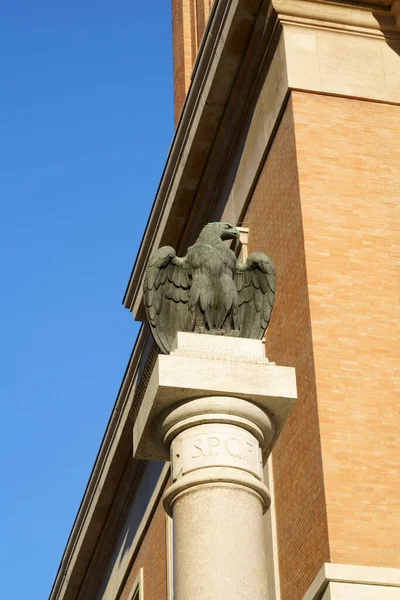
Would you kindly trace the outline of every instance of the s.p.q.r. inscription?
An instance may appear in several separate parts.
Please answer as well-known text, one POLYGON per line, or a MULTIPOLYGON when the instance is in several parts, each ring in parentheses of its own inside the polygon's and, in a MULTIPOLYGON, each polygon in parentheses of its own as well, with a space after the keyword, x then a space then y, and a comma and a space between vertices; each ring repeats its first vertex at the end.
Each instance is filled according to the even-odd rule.
POLYGON ((183 436, 181 450, 181 461, 182 474, 205 467, 218 466, 234 467, 247 470, 252 472, 259 478, 262 472, 262 465, 261 450, 258 441, 249 433, 245 431, 243 435, 230 431, 214 431, 212 432, 200 432, 194 435, 183 436))
POLYGON ((226 435, 208 435, 194 436, 187 440, 188 445, 188 449, 190 448, 191 457, 195 459, 204 456, 219 456, 225 454, 253 463, 256 461, 256 457, 257 447, 256 443, 251 440, 246 440, 238 436, 234 436, 226 437, 226 435))

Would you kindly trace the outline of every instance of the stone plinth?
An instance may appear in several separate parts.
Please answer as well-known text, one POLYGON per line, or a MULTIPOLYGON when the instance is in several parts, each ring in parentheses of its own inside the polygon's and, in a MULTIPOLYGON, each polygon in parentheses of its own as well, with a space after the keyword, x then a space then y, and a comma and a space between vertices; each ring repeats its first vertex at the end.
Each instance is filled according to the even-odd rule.
POLYGON ((176 349, 169 355, 159 355, 151 377, 134 427, 133 440, 135 458, 169 460, 169 449, 164 445, 160 428, 163 410, 190 399, 212 396, 227 396, 245 399, 259 406, 272 417, 274 424, 274 435, 263 451, 265 461, 282 427, 297 396, 294 368, 277 366, 266 359, 264 353, 264 346, 261 341, 255 340, 188 333, 178 333, 176 349))
POLYGON ((159 355, 134 427, 134 454, 136 458, 171 460, 172 482, 164 497, 165 510, 174 518, 174 583, 176 600, 242 600, 265 600, 267 585, 262 516, 270 504, 269 492, 263 481, 263 462, 267 458, 296 398, 295 372, 293 368, 276 366, 264 357, 264 345, 259 341, 179 332, 175 349, 169 356, 159 355))

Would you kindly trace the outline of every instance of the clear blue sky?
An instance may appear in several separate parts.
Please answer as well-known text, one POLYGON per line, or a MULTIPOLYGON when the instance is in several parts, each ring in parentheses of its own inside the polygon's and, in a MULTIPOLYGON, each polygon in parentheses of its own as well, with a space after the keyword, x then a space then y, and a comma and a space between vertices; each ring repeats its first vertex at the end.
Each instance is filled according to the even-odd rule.
POLYGON ((0 500, 1 540, 0 544, 1 600, 45 600, 49 593, 112 408, 138 329, 129 312, 120 305, 173 135, 170 1, 95 0, 11 0, 0 3, 0 159, 1 363, 0 500))

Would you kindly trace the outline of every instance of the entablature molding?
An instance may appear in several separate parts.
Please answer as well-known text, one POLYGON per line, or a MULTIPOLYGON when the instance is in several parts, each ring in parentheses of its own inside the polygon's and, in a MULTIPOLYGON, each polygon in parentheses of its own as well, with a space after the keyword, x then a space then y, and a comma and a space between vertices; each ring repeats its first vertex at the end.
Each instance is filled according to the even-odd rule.
POLYGON ((324 595, 331 583, 343 585, 343 593, 332 597, 345 600, 348 598, 358 598, 362 599, 373 598, 378 598, 381 600, 388 600, 399 597, 400 585, 400 569, 375 566, 369 566, 349 564, 329 563, 324 563, 320 570, 302 599, 303 600, 325 600, 331 597, 330 593, 324 595), (346 592, 349 584, 352 588, 349 596, 346 592), (366 585, 368 588, 364 596, 363 589, 366 585))
MULTIPOLYGON (((372 6, 367 2, 353 3, 335 2, 328 0, 272 0, 273 7, 278 15, 279 21, 283 24, 291 23, 300 26, 312 27, 356 33, 363 35, 376 35, 383 37, 393 32, 398 39, 398 30, 390 5, 380 5, 372 6)), ((394 0, 393 5, 400 0, 394 0)))

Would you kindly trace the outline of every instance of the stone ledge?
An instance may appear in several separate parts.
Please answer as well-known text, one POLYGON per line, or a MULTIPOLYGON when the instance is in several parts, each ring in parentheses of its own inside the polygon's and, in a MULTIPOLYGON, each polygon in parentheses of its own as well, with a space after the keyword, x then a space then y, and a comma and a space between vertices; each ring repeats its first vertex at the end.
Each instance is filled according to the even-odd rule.
POLYGON ((400 569, 394 568, 375 567, 343 564, 325 563, 318 573, 302 600, 328 600, 328 598, 340 600, 347 600, 347 598, 358 598, 368 600, 375 598, 381 600, 390 600, 400 598, 400 569), (343 588, 338 585, 334 586, 329 590, 330 584, 342 584, 343 588), (376 591, 376 595, 371 596, 371 587, 373 592, 376 591), (352 590, 352 595, 348 594, 349 590, 352 590), (349 588, 349 584, 358 588, 353 587, 349 588), (388 594, 384 593, 388 590, 388 594))
MULTIPOLYGON (((273 420, 275 428, 275 435, 271 445, 272 447, 280 432, 292 406, 297 396, 296 387, 295 368, 278 366, 263 359, 264 346, 261 341, 188 333, 179 333, 177 345, 178 355, 175 350, 170 356, 160 355, 153 370, 133 431, 133 446, 135 458, 168 460, 168 456, 162 444, 159 428, 158 418, 164 409, 191 399, 215 396, 228 396, 247 400, 257 405, 267 412, 273 420), (189 354, 193 351, 200 351, 200 346, 204 346, 203 355, 194 357, 189 354), (226 350, 231 345, 230 351, 226 350)), ((269 453, 267 448, 264 459, 269 453)))
POLYGON ((382 37, 386 34, 394 33, 398 34, 397 28, 389 7, 385 6, 372 6, 366 3, 348 4, 323 0, 273 0, 273 5, 281 23, 290 23, 306 25, 317 28, 340 29, 344 31, 374 35, 382 37))

